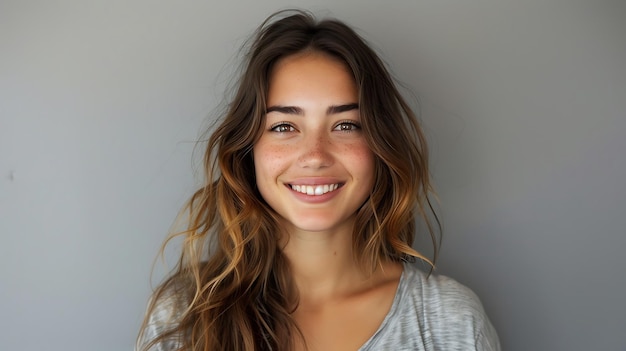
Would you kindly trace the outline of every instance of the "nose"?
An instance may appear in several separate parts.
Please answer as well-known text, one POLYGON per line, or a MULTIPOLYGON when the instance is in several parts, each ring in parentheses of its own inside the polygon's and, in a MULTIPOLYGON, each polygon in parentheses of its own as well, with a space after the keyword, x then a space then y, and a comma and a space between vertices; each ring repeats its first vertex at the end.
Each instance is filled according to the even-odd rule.
POLYGON ((298 159, 298 164, 304 168, 311 168, 313 169, 329 167, 333 164, 333 158, 330 152, 331 144, 329 139, 322 133, 314 132, 304 138, 298 159))

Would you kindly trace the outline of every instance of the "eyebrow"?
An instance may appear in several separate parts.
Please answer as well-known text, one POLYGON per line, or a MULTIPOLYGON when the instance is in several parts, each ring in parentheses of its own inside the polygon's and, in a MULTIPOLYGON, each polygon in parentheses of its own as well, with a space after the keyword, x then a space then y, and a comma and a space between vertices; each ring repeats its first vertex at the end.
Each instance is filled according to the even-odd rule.
MULTIPOLYGON (((276 105, 270 107, 266 109, 266 114, 272 112, 279 112, 285 114, 300 115, 304 115, 304 112, 302 108, 295 106, 284 106, 276 105)), ((326 113, 329 115, 333 114, 337 114, 349 111, 358 109, 359 105, 356 103, 352 103, 348 104, 338 105, 333 105, 328 107, 326 113)))

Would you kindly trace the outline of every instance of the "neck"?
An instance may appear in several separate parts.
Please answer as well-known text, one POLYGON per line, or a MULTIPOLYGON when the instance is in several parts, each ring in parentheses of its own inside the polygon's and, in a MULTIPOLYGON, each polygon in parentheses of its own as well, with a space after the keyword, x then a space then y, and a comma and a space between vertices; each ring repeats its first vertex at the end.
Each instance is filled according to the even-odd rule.
POLYGON ((296 286, 301 300, 323 300, 347 295, 367 285, 371 277, 355 262, 352 250, 352 226, 348 226, 325 232, 307 232, 292 230, 288 233, 288 240, 284 246, 283 252, 289 262, 296 286))

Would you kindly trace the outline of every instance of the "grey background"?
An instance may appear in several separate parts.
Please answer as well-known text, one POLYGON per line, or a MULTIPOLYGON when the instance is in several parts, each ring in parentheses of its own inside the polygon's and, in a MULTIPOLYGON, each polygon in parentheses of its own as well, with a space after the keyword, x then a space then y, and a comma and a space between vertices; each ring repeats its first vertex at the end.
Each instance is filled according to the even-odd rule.
MULTIPOLYGON (((209 113, 218 104, 240 44, 269 13, 288 6, 306 7, 320 14, 332 14, 352 24, 381 52, 395 74, 422 99, 423 125, 432 144, 432 173, 440 196, 445 235, 439 270, 476 290, 500 335, 505 350, 625 350, 626 296, 626 94, 626 7, 623 1, 395 1, 207 1, 0 1, 0 350, 131 350, 150 291, 150 264, 179 209, 196 186, 192 149, 209 113)), ((158 264, 154 278, 158 281, 164 269, 158 264)))

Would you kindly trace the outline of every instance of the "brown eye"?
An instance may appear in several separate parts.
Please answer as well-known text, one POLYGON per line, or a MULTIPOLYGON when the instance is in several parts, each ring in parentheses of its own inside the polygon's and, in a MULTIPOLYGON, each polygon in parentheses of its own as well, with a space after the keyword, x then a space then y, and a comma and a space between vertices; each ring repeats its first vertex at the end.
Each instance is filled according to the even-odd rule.
POLYGON ((360 125, 358 123, 351 121, 347 121, 339 123, 335 126, 334 130, 337 131, 350 132, 355 131, 360 129, 360 125))
POLYGON ((270 129, 270 131, 280 133, 284 133, 291 132, 295 131, 295 129, 292 125, 285 123, 281 123, 279 124, 273 125, 270 129))

